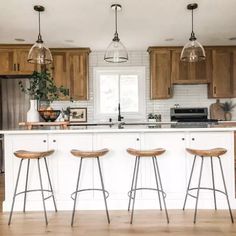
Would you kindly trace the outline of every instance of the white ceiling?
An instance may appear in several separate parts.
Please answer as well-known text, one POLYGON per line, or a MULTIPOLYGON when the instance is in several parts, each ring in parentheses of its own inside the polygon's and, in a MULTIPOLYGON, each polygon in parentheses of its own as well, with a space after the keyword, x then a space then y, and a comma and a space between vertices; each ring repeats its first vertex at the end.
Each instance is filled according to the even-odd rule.
POLYGON ((109 8, 112 3, 121 3, 123 8, 118 14, 118 30, 120 38, 128 50, 146 50, 148 46, 179 45, 184 45, 187 41, 190 35, 191 29, 191 12, 186 9, 186 4, 195 2, 199 4, 199 8, 194 11, 195 32, 198 39, 203 45, 235 45, 236 41, 230 41, 229 37, 236 37, 236 0, 132 0, 36 0, 2 0, 0 7, 1 11, 0 18, 0 43, 18 43, 13 39, 18 38, 26 39, 24 43, 34 43, 37 38, 38 30, 37 14, 33 9, 33 5, 43 5, 46 9, 41 18, 42 35, 46 44, 51 47, 89 47, 93 50, 105 50, 112 39, 114 32, 114 12, 109 8), (174 41, 165 41, 170 38, 174 38, 174 41), (74 42, 66 42, 66 40, 74 40, 74 42))

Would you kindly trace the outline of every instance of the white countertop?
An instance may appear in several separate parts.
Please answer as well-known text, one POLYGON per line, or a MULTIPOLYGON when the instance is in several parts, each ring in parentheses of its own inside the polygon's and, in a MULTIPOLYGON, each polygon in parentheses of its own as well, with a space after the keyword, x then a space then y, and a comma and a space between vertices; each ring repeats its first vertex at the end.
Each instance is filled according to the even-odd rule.
POLYGON ((57 134, 80 133, 122 133, 145 132, 151 132, 149 133, 158 132, 213 132, 219 132, 232 131, 236 131, 236 127, 220 127, 208 125, 208 127, 185 127, 181 128, 177 127, 173 127, 172 128, 170 124, 161 124, 163 125, 154 126, 156 127, 145 125, 126 125, 122 127, 124 128, 120 128, 116 125, 114 125, 110 127, 108 125, 100 126, 72 126, 67 129, 63 129, 52 127, 43 127, 39 129, 35 129, 29 130, 21 128, 14 130, 0 130, 0 134, 57 134))

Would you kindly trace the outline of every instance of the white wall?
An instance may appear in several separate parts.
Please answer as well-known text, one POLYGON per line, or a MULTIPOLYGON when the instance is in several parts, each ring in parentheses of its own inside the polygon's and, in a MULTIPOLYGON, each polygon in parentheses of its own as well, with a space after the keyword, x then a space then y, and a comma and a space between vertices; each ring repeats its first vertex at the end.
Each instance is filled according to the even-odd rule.
MULTIPOLYGON (((125 63, 118 64, 117 66, 145 66, 146 70, 146 106, 147 114, 151 112, 161 114, 162 118, 162 121, 169 121, 169 114, 170 108, 174 106, 174 104, 179 104, 180 106, 191 107, 209 107, 210 104, 215 102, 215 99, 207 99, 207 85, 174 85, 174 95, 171 99, 157 100, 150 100, 150 83, 149 56, 146 51, 130 51, 129 54, 129 62, 125 63)), ((53 103, 53 107, 59 109, 68 107, 87 107, 88 111, 88 121, 92 122, 94 118, 93 107, 94 107, 93 84, 93 67, 101 67, 108 66, 114 67, 114 64, 105 62, 103 59, 104 55, 104 51, 95 51, 90 54, 89 69, 89 100, 87 101, 68 102, 62 101, 57 101, 53 103)), ((236 119, 236 108, 233 114, 233 119, 236 119)), ((233 99, 233 102, 236 102, 236 99, 233 99)), ((226 101, 223 98, 222 101, 226 101)))

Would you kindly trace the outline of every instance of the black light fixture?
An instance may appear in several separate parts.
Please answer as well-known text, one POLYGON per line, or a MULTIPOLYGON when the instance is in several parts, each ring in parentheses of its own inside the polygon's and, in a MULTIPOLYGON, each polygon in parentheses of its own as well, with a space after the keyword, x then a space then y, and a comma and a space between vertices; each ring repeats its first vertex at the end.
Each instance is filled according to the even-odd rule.
POLYGON ((104 56, 104 60, 111 63, 118 63, 127 62, 128 60, 128 53, 125 47, 121 42, 118 35, 117 28, 117 11, 122 9, 122 6, 119 4, 112 4, 111 7, 114 11, 115 9, 115 32, 114 37, 112 41, 109 45, 104 56))
POLYGON ((194 3, 187 5, 187 9, 192 11, 192 28, 191 37, 190 35, 189 41, 184 47, 182 50, 180 58, 181 61, 190 62, 196 62, 200 61, 205 60, 206 56, 205 51, 202 45, 198 42, 194 32, 193 29, 193 10, 197 8, 198 6, 198 4, 194 3))
POLYGON ((43 6, 37 5, 35 7, 34 5, 34 10, 38 12, 39 22, 39 31, 38 38, 36 42, 32 47, 29 52, 27 61, 30 63, 37 64, 42 64, 40 65, 48 64, 52 63, 52 56, 50 50, 45 46, 41 36, 40 13, 44 11, 45 9, 43 6))

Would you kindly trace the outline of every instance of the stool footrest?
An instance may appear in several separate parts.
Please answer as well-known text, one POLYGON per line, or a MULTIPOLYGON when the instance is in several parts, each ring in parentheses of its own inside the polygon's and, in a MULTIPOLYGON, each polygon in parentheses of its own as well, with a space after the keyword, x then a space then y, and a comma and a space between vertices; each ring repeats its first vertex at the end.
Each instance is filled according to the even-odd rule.
MULTIPOLYGON (((15 194, 15 196, 19 196, 18 195, 27 193, 32 192, 42 192, 40 191, 52 193, 52 191, 50 190, 43 190, 39 189, 35 189, 33 190, 29 190, 20 192, 15 194)), ((46 200, 53 196, 54 195, 51 195, 45 198, 43 199, 46 200)))
MULTIPOLYGON (((72 199, 75 200, 74 196, 76 192, 79 193, 79 192, 92 191, 102 191, 103 193, 103 189, 91 188, 87 189, 81 189, 72 193, 71 196, 72 199)), ((109 192, 105 190, 104 191, 106 195, 105 198, 107 199, 109 196, 109 192)))
POLYGON ((163 193, 165 199, 166 197, 166 193, 163 191, 159 189, 153 188, 137 188, 135 189, 134 189, 128 192, 128 196, 132 199, 134 199, 131 194, 133 192, 136 190, 150 190, 159 192, 163 193))
MULTIPOLYGON (((209 188, 205 187, 201 187, 198 189, 203 190, 209 190, 218 192, 223 194, 226 195, 226 193, 218 189, 209 188)), ((194 198, 198 198, 197 197, 189 193, 189 191, 196 190, 198 190, 197 186, 196 188, 192 188, 188 189, 187 194, 192 197, 194 198)))

